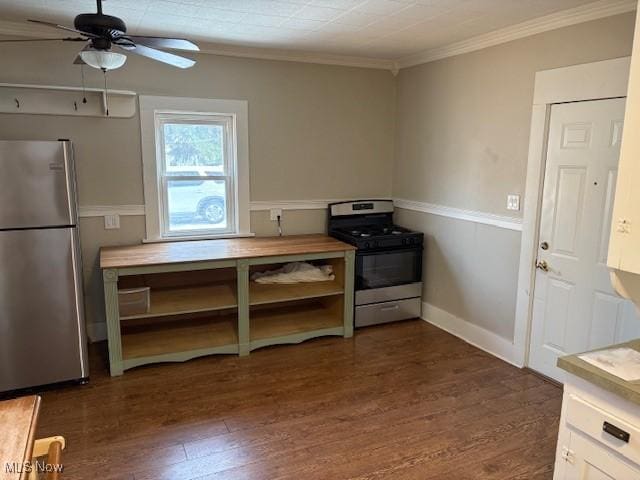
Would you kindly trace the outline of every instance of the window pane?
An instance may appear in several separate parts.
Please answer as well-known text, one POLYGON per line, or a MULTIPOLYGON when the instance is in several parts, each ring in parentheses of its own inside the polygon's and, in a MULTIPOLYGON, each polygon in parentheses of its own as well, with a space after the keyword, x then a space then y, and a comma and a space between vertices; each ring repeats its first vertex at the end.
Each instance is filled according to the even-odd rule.
POLYGON ((177 174, 216 175, 224 172, 224 125, 216 124, 176 123, 164 123, 163 130, 165 161, 166 170, 168 174, 177 174))
POLYGON ((227 205, 225 180, 203 180, 196 185, 191 181, 172 180, 168 182, 168 210, 169 230, 173 232, 177 231, 227 229, 226 207, 227 205))

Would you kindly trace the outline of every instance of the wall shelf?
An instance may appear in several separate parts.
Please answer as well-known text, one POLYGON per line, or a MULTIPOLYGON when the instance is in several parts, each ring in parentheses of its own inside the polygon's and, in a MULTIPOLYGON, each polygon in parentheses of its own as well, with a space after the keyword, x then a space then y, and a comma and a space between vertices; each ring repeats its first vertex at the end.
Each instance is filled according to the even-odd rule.
POLYGON ((51 115, 85 116, 115 118, 132 118, 136 112, 137 94, 131 91, 113 90, 108 89, 105 93, 104 89, 59 86, 0 83, 0 113, 38 114, 51 115), (83 98, 86 98, 87 102, 83 104, 83 98))

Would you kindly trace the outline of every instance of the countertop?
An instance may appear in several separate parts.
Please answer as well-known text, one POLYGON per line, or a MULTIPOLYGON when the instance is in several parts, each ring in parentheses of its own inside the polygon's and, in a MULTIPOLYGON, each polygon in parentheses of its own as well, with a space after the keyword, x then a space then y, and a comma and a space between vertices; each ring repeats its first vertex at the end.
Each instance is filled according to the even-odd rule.
MULTIPOLYGON (((640 382, 630 382, 609 373, 579 358, 580 353, 559 358, 557 363, 558 367, 603 389, 619 396, 633 403, 640 405, 640 382)), ((620 344, 610 346, 597 350, 605 350, 623 347, 629 348, 640 351, 640 338, 632 341, 620 344)))
POLYGON ((277 237, 260 237, 153 243, 129 246, 113 247, 103 247, 100 251, 100 268, 105 269, 160 265, 191 262, 225 260, 233 260, 249 258, 346 251, 355 250, 353 246, 326 235, 316 234, 314 235, 297 235, 277 237))
MULTIPOLYGON (((0 441, 0 480, 18 478, 14 473, 7 472, 5 467, 7 463, 20 465, 31 460, 35 432, 40 404, 40 396, 30 396, 0 402, 0 432, 2 432, 2 441, 0 441)), ((24 480, 28 475, 25 470, 19 478, 24 480)))

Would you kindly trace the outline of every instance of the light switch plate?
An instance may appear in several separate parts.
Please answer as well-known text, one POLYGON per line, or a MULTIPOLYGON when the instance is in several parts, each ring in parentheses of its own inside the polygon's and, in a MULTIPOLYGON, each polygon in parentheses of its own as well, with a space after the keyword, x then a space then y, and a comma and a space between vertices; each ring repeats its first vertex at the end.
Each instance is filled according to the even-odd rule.
POLYGON ((281 219, 282 217, 282 209, 280 208, 272 208, 274 209, 270 209, 270 220, 273 221, 277 221, 279 216, 281 219))
POLYGON ((107 229, 119 229, 120 227, 120 216, 117 214, 113 214, 111 215, 105 215, 104 218, 104 228, 107 229))
POLYGON ((520 195, 516 194, 509 194, 507 197, 507 208, 508 210, 519 211, 520 209, 520 195))

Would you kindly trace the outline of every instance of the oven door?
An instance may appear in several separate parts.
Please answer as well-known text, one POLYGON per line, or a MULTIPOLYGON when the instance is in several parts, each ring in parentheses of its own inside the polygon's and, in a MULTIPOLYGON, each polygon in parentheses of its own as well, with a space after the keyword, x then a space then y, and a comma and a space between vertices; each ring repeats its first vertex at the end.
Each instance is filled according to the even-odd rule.
POLYGON ((422 246, 409 248, 368 252, 358 252, 356 256, 356 269, 355 290, 374 289, 420 282, 422 275, 422 246))

